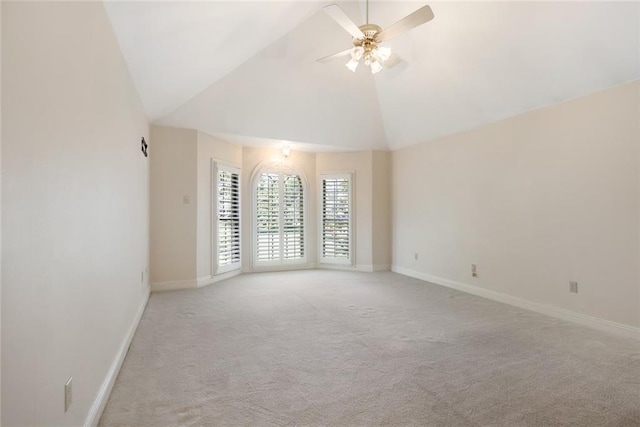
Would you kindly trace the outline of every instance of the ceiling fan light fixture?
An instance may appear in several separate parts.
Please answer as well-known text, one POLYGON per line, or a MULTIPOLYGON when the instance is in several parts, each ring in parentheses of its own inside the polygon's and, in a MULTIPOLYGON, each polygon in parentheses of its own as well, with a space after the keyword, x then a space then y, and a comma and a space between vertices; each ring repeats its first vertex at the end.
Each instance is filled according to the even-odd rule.
POLYGON ((353 48, 351 54, 352 59, 358 61, 362 58, 364 52, 364 48, 361 46, 357 46, 353 48))
POLYGON ((371 52, 367 52, 364 56, 364 62, 366 66, 370 66, 372 61, 376 59, 374 58, 371 52))
POLYGON ((353 58, 352 58, 345 64, 348 69, 353 72, 355 72, 359 64, 359 61, 353 58))
POLYGON ((327 62, 335 58, 339 58, 350 55, 351 59, 345 66, 355 73, 359 61, 363 59, 366 66, 371 67, 372 73, 378 73, 382 68, 382 63, 392 59, 386 66, 390 68, 397 64, 400 60, 397 56, 392 57, 390 48, 378 45, 387 41, 405 32, 428 22, 434 18, 433 10, 427 4, 383 30, 380 26, 369 23, 369 0, 366 0, 366 23, 358 27, 337 4, 331 4, 322 8, 328 15, 353 37, 353 43, 354 47, 316 60, 322 63, 327 62))
POLYGON ((377 72, 381 71, 383 67, 381 63, 381 62, 376 59, 375 59, 371 62, 370 66, 372 74, 376 74, 377 72))
POLYGON ((427 4, 383 30, 379 25, 369 23, 369 0, 366 0, 367 16, 366 24, 357 26, 338 5, 334 3, 324 7, 323 10, 347 32, 353 37, 353 47, 317 60, 319 62, 327 62, 333 59, 351 55, 351 59, 346 65, 348 69, 355 72, 359 61, 363 59, 366 66, 371 67, 371 72, 375 74, 382 69, 382 63, 392 59, 386 65, 389 69, 401 61, 397 55, 392 58, 390 48, 379 45, 411 29, 433 20, 433 12, 427 4))

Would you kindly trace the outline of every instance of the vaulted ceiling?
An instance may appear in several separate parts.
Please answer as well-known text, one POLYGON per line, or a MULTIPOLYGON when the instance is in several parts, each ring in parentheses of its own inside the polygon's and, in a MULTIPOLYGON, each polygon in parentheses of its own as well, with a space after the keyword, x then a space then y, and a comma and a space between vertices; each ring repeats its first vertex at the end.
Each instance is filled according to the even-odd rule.
MULTIPOLYGON (((183 1, 145 2, 109 1, 105 4, 125 58, 149 116, 155 123, 196 129, 248 145, 271 144, 285 139, 307 150, 396 149, 479 126, 640 78, 640 2, 428 2, 435 14, 434 20, 386 43, 403 62, 374 76, 363 66, 353 73, 344 67, 345 59, 321 65, 316 59, 351 47, 351 37, 321 10, 330 2, 299 1, 232 1, 187 2, 183 1)), ((371 1, 369 21, 387 27, 427 2, 371 1)), ((364 2, 338 2, 357 25, 365 22, 364 2)))

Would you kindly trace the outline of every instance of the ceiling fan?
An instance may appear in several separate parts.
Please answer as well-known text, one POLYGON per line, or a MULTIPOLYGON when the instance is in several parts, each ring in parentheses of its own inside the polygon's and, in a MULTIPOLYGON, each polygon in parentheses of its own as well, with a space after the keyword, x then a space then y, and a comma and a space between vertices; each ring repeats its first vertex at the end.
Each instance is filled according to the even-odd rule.
POLYGON ((401 61, 396 57, 391 55, 390 48, 379 45, 393 38, 434 18, 431 8, 427 5, 420 8, 384 30, 380 26, 369 23, 369 1, 366 0, 366 24, 358 26, 353 22, 337 4, 327 5, 323 10, 348 32, 353 36, 353 47, 343 51, 316 60, 322 63, 338 58, 351 55, 351 59, 346 63, 346 67, 354 73, 362 58, 373 74, 380 71, 384 66, 391 67, 401 61))

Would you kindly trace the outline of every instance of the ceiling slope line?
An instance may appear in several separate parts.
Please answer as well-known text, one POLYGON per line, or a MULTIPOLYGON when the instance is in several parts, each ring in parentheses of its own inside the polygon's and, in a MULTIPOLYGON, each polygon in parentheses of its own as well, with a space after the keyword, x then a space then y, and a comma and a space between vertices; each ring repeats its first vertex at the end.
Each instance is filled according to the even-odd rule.
POLYGON ((214 85, 223 80, 263 52, 287 37, 292 32, 304 25, 304 23, 320 12, 322 7, 325 3, 312 0, 309 3, 318 3, 317 8, 312 12, 306 14, 300 23, 289 30, 284 34, 271 42, 265 46, 263 46, 256 52, 251 55, 214 81, 210 83, 201 90, 185 101, 178 105, 168 112, 159 117, 153 119, 152 123, 158 123, 170 116, 187 104, 201 95, 214 85))

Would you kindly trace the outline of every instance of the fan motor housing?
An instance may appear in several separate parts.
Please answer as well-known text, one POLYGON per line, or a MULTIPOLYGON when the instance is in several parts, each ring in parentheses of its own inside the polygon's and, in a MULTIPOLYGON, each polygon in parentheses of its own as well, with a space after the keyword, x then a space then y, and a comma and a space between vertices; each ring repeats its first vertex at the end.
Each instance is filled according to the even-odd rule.
POLYGON ((373 24, 366 24, 359 26, 359 28, 365 36, 365 39, 354 39, 353 41, 355 46, 360 46, 366 42, 366 41, 371 42, 375 42, 375 36, 383 30, 380 26, 373 24))

